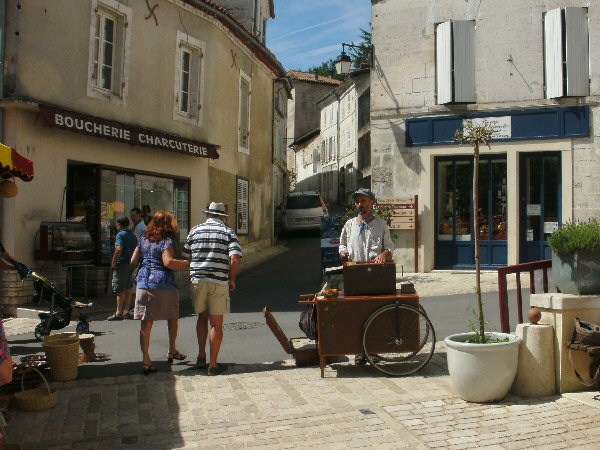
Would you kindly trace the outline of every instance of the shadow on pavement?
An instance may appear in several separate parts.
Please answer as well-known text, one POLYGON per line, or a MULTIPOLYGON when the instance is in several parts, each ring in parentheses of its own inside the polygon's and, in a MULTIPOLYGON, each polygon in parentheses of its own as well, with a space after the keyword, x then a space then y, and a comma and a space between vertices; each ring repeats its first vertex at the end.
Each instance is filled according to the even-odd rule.
POLYGON ((297 304, 299 295, 318 291, 321 287, 321 256, 320 241, 314 233, 294 234, 280 244, 290 249, 243 272, 238 276, 237 289, 231 294, 231 312, 260 312, 265 305, 272 311, 300 311, 304 308, 297 304))

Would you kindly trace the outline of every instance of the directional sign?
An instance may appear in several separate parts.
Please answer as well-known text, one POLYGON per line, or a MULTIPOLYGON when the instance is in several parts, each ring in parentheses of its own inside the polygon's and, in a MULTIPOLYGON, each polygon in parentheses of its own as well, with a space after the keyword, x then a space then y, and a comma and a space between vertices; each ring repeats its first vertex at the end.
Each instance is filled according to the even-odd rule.
POLYGON ((391 229, 414 229, 415 220, 414 217, 392 217, 390 228, 391 229))
POLYGON ((416 228, 415 227, 414 223, 395 223, 392 218, 392 223, 390 227, 390 229, 395 230, 413 230, 416 228))
POLYGON ((408 196, 410 197, 398 197, 382 199, 379 200, 378 203, 383 204, 414 204, 416 199, 412 196, 408 196))
POLYGON ((392 216, 395 217, 414 217, 415 215, 415 210, 413 209, 396 209, 392 210, 392 216))

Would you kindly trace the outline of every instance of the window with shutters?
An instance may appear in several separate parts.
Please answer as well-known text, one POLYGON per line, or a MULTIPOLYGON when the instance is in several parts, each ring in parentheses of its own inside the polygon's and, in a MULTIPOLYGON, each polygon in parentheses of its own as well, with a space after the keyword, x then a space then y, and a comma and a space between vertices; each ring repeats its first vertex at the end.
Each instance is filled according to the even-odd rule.
POLYGON ((240 91, 239 114, 239 133, 238 150, 243 153, 248 154, 250 153, 249 139, 250 139, 250 118, 251 96, 251 79, 244 72, 240 72, 240 91))
POLYGON ((87 92, 88 96, 117 103, 123 103, 127 96, 127 69, 130 35, 128 24, 131 22, 132 9, 114 0, 92 0, 88 76, 88 87, 87 92))
POLYGON ((475 103, 475 46, 474 41, 475 21, 448 21, 436 25, 436 74, 437 104, 462 103, 475 103))
POLYGON ((312 160, 313 168, 313 173, 317 173, 318 169, 318 148, 314 148, 312 152, 313 152, 313 162, 312 160))
POLYGON ((248 215, 249 207, 249 180, 240 177, 236 177, 237 186, 236 191, 236 233, 239 235, 247 235, 249 228, 249 219, 248 215))
POLYGON ((182 32, 178 31, 176 42, 176 55, 174 108, 173 119, 191 124, 197 126, 201 125, 202 109, 202 103, 204 63, 204 55, 205 43, 182 32))
POLYGON ((550 10, 544 16, 544 55, 545 77, 545 92, 546 98, 554 98, 572 96, 588 96, 590 91, 589 69, 590 65, 589 58, 589 46, 588 13, 587 8, 575 7, 567 7, 550 10))

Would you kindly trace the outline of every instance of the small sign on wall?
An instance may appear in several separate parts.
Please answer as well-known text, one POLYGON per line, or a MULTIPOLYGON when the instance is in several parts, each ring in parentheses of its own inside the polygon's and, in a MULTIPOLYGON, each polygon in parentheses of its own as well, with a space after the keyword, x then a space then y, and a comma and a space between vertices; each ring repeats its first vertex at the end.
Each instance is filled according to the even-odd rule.
POLYGON ((471 119, 473 126, 482 126, 486 125, 491 126, 495 130, 492 136, 493 139, 512 138, 512 127, 511 116, 504 116, 500 117, 495 117, 479 118, 467 119, 463 120, 463 130, 467 121, 471 119))
POLYGON ((531 242, 534 240, 534 230, 532 229, 527 229, 526 240, 526 241, 531 242))
POLYGON ((544 222, 544 234, 551 234, 555 232, 558 228, 558 222, 544 222))
POLYGON ((541 205, 539 204, 528 204, 527 207, 527 216, 540 216, 541 214, 541 205))

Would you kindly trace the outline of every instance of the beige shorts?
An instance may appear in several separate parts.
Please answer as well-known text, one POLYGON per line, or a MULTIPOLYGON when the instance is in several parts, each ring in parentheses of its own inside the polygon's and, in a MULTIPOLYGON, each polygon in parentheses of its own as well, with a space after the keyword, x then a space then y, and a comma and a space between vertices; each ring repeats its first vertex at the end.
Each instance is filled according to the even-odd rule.
POLYGON ((230 312, 230 308, 229 285, 205 280, 192 281, 192 302, 195 313, 200 314, 206 311, 212 315, 223 315, 230 312))

